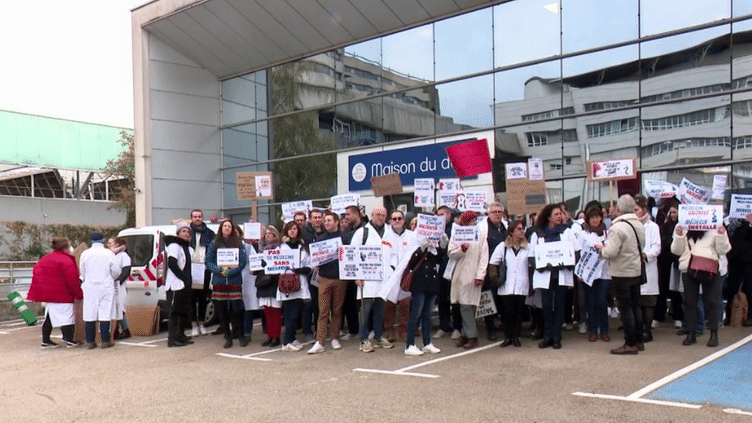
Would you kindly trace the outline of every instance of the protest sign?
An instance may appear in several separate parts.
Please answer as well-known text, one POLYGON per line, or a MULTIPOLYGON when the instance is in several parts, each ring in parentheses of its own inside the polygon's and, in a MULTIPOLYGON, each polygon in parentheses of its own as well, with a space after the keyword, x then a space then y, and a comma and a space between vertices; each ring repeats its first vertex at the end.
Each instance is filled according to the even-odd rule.
POLYGON ((243 226, 244 238, 246 239, 257 240, 261 239, 261 222, 246 222, 243 226))
POLYGON ((644 190, 647 196, 657 199, 668 198, 674 197, 676 195, 678 187, 675 185, 669 182, 653 180, 644 180, 644 190))
POLYGON ((455 242, 460 243, 477 243, 479 240, 479 235, 478 226, 475 225, 471 226, 463 226, 453 225, 453 232, 452 236, 455 242))
POLYGON ((381 281, 384 279, 383 258, 383 248, 379 245, 342 245, 339 250, 339 261, 340 279, 345 280, 376 280, 381 281))
POLYGON ((706 204, 710 193, 708 189, 693 183, 684 177, 678 187, 676 196, 679 201, 684 204, 706 204))
POLYGON ((596 161, 587 161, 588 171, 588 180, 595 181, 600 181, 609 180, 613 181, 617 180, 636 179, 635 166, 635 158, 629 159, 619 159, 596 161))
POLYGON ((414 232, 418 240, 428 239, 432 246, 437 247, 439 244, 440 237, 445 233, 445 225, 446 221, 443 216, 438 216, 422 214, 418 214, 418 221, 414 232))
POLYGON ((256 193, 255 176, 253 172, 236 172, 236 178, 237 200, 249 200, 257 198, 256 193))
POLYGON ((462 205, 460 203, 460 197, 458 196, 458 208, 462 211, 470 210, 479 213, 486 213, 488 209, 487 191, 472 191, 468 190, 463 192, 464 197, 462 205))
POLYGON ((312 243, 309 246, 312 267, 317 267, 330 262, 336 260, 339 252, 339 248, 341 245, 341 237, 334 238, 312 243))
POLYGON ((491 172, 492 170, 487 138, 456 144, 446 148, 446 152, 458 177, 461 178, 491 172))
POLYGON ((437 187, 439 191, 461 191, 460 178, 443 178, 440 179, 437 187))
POLYGON ((528 179, 527 167, 527 163, 521 162, 523 163, 505 163, 505 172, 507 180, 514 179, 528 179))
POLYGON ((295 269, 300 267, 300 254, 299 250, 285 250, 276 249, 272 250, 265 250, 263 253, 263 258, 266 263, 264 270, 266 274, 282 274, 288 269, 295 269))
POLYGON ((289 202, 281 204, 283 214, 288 221, 293 219, 295 213, 299 212, 303 212, 307 216, 313 208, 312 201, 310 200, 300 200, 302 201, 289 202))
POLYGON ((439 198, 438 207, 445 206, 452 208, 456 208, 457 197, 460 191, 439 191, 439 195, 438 196, 439 198))
POLYGON ((239 264, 239 248, 217 248, 217 266, 222 267, 237 267, 239 264))
POLYGON ((347 206, 353 205, 360 206, 360 195, 356 194, 348 193, 331 197, 331 211, 335 213, 340 215, 344 213, 347 206))
POLYGON ((263 258, 265 254, 258 253, 260 254, 250 254, 248 260, 248 271, 257 271, 264 270, 264 267, 262 263, 263 258))
POLYGON ((541 158, 529 158, 528 161, 528 176, 529 180, 534 181, 542 181, 545 179, 544 176, 543 163, 541 158))
POLYGON ((723 223, 723 207, 720 205, 710 205, 680 204, 678 211, 678 222, 686 231, 713 231, 718 229, 723 223))
POLYGON ((512 164, 521 167, 527 167, 527 177, 519 178, 506 178, 506 187, 508 210, 511 214, 525 214, 538 212, 546 203, 546 195, 544 175, 541 158, 528 159, 528 163, 523 162, 512 164))
POLYGON ((549 264, 554 267, 567 266, 575 266, 575 260, 574 247, 572 242, 562 241, 557 241, 555 242, 548 242, 535 244, 534 249, 537 269, 545 268, 549 264))
POLYGON ((752 213, 752 195, 732 194, 731 199, 729 217, 732 218, 736 218, 745 219, 748 214, 752 213))
POLYGON ((728 175, 714 175, 712 189, 711 199, 718 199, 723 200, 725 197, 725 191, 727 187, 727 179, 728 175))
POLYGON ((258 172, 255 176, 255 181, 256 197, 262 199, 273 199, 272 177, 270 172, 260 173, 262 172, 258 172))
POLYGON ((593 282, 602 275, 602 271, 606 260, 601 259, 599 252, 592 246, 583 246, 580 252, 580 257, 575 267, 575 274, 583 280, 588 286, 592 286, 593 282))
POLYGON ((433 208, 435 204, 434 179, 430 178, 416 178, 414 181, 414 207, 428 207, 433 208))
POLYGON ((380 176, 375 176, 370 179, 372 189, 376 197, 397 194, 403 193, 403 189, 399 173, 391 173, 380 176))
POLYGON ((492 291, 488 290, 489 291, 482 291, 479 304, 476 309, 476 313, 475 318, 477 319, 488 316, 493 316, 497 314, 497 311, 492 291))

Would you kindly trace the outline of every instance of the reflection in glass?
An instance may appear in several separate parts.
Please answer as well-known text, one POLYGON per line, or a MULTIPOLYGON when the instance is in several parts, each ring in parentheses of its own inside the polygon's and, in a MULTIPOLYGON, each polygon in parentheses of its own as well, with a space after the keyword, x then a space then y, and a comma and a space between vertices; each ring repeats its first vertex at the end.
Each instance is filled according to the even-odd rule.
POLYGON ((748 0, 732 0, 732 7, 733 17, 738 17, 747 15, 752 14, 752 3, 748 0))
POLYGON ((729 43, 728 38, 730 31, 730 25, 721 25, 723 26, 709 28, 702 30, 689 33, 681 34, 666 38, 645 42, 641 44, 641 55, 643 59, 653 59, 659 56, 671 53, 678 55, 681 54, 689 56, 698 60, 703 60, 705 54, 712 53, 724 45, 729 43))
POLYGON ((647 36, 695 25, 730 18, 730 1, 684 0, 640 0, 640 30, 641 36, 647 36))
POLYGON ((405 139, 435 135, 435 113, 438 96, 434 86, 428 86, 423 88, 409 91, 396 93, 383 97, 383 126, 384 136, 387 141, 405 139))
POLYGON ((271 167, 274 174, 275 192, 275 202, 286 202, 304 199, 327 198, 336 194, 337 171, 336 166, 336 153, 332 153, 302 158, 293 158, 273 163, 271 167))
POLYGON ((589 186, 588 186, 586 178, 578 178, 572 179, 564 180, 563 188, 564 196, 568 212, 573 220, 577 220, 577 211, 584 211, 584 207, 590 200, 595 199, 599 201, 604 200, 601 198, 593 198, 593 193, 588 191, 589 186))
MULTIPOLYGON (((563 180, 558 180, 556 181, 546 181, 546 204, 555 203, 559 203, 563 201, 563 180)), ((548 178, 548 174, 546 177, 548 178)))
POLYGON ((638 0, 562 0, 562 48, 564 54, 630 40, 638 38, 638 0))
POLYGON ((223 166, 234 166, 251 162, 268 160, 268 139, 265 128, 268 125, 266 121, 250 124, 225 129, 222 131, 223 157, 223 166))
POLYGON ((492 8, 488 8, 436 22, 434 26, 435 38, 435 76, 437 81, 487 70, 493 68, 493 59, 492 8))
POLYGON ((437 134, 449 133, 468 129, 488 127, 493 125, 493 116, 492 112, 493 102, 493 75, 485 75, 479 77, 438 85, 436 89, 439 99, 436 110, 436 118, 437 134))
POLYGON ((419 81, 423 83, 434 81, 434 71, 433 62, 434 58, 433 43, 433 25, 429 24, 387 36, 382 38, 382 57, 384 69, 383 88, 388 91, 409 87, 419 81))
POLYGON ((494 6, 494 67, 500 67, 550 57, 560 54, 560 32, 559 3, 555 0, 517 0, 494 6))
POLYGON ((378 144, 393 140, 386 137, 383 130, 383 97, 366 99, 362 101, 340 105, 336 109, 336 114, 320 117, 320 131, 328 130, 336 145, 340 148, 346 148, 378 144))
POLYGON ((730 183, 732 189, 737 193, 741 192, 744 193, 752 193, 752 163, 735 163, 732 167, 733 172, 730 183))
POLYGON ((340 71, 342 76, 342 81, 337 90, 337 101, 339 102, 376 94, 383 92, 382 84, 383 82, 382 74, 381 39, 375 39, 349 46, 344 48, 344 54, 341 61, 343 66, 340 71))
POLYGON ((329 104, 335 102, 335 89, 336 81, 342 76, 335 71, 336 66, 341 65, 341 49, 317 55, 291 63, 276 66, 271 69, 272 91, 272 115, 329 104))

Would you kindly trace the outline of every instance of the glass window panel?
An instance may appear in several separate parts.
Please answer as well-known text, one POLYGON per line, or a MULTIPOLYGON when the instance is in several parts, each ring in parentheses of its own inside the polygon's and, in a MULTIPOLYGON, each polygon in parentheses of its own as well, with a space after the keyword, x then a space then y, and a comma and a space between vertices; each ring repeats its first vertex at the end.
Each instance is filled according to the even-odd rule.
POLYGON ((326 124, 334 114, 332 108, 299 113, 279 118, 272 118, 270 123, 272 158, 284 158, 334 150, 338 147, 326 132, 326 124))
POLYGON ((321 119, 326 123, 321 125, 322 129, 326 129, 334 141, 338 148, 347 148, 385 143, 387 140, 382 129, 383 121, 383 99, 379 97, 337 106, 335 114, 321 119))
POLYGON ((383 97, 383 130, 386 141, 400 140, 425 136, 435 135, 435 116, 434 112, 438 95, 434 86, 428 86, 423 88, 404 92, 396 93, 383 97))
POLYGON ((337 169, 337 152, 302 158, 291 158, 273 163, 270 167, 274 173, 275 193, 275 202, 285 202, 310 199, 327 198, 336 195, 337 169))
POLYGON ((752 93, 735 94, 732 98, 733 139, 731 143, 733 159, 735 161, 752 160, 752 93))
MULTIPOLYGON (((563 201, 563 182, 564 181, 560 180, 555 181, 546 181, 546 204, 559 203, 563 201)), ((548 175, 545 176, 548 178, 548 175)))
MULTIPOLYGON (((672 53, 678 56, 683 55, 703 59, 702 52, 697 50, 709 46, 706 53, 711 53, 722 47, 723 43, 728 44, 728 35, 730 31, 730 25, 723 25, 718 27, 709 28, 702 30, 646 42, 641 44, 641 58, 646 59, 654 59, 660 56, 672 53)), ((665 66, 669 64, 664 60, 658 66, 665 66)))
POLYGON ((735 163, 732 167, 733 172, 730 184, 735 193, 752 193, 752 163, 749 162, 745 163, 735 163))
POLYGON ((434 26, 435 36, 435 73, 437 81, 491 69, 493 65, 493 59, 492 8, 488 8, 437 22, 434 26))
POLYGON ((563 191, 564 200, 566 204, 568 213, 571 216, 572 220, 577 220, 577 213, 580 211, 584 211, 585 205, 592 199, 589 194, 592 194, 587 190, 588 186, 586 178, 576 178, 572 179, 564 180, 563 191))
POLYGON ((730 1, 726 0, 709 1, 705 0, 640 0, 640 30, 641 36, 647 36, 695 25, 730 18, 730 1))
POLYGON ((748 0, 732 0, 731 3, 732 7, 732 11, 733 17, 738 17, 747 15, 752 14, 752 1, 748 0))
POLYGON ((562 44, 563 54, 616 43, 638 38, 638 0, 562 0, 562 44))
POLYGON ((560 54, 560 29, 559 6, 558 1, 546 0, 517 0, 494 6, 494 67, 506 66, 553 56, 560 54))
POLYGON ((344 48, 344 56, 342 59, 343 66, 340 71, 342 75, 342 79, 337 86, 337 102, 378 94, 383 91, 382 86, 381 39, 376 39, 349 46, 344 48))
POLYGON ((335 81, 342 76, 334 70, 341 65, 342 55, 337 51, 331 51, 291 63, 273 67, 271 71, 272 75, 272 114, 274 115, 291 111, 305 109, 335 102, 335 81))
POLYGON ((434 76, 433 25, 429 24, 387 36, 382 39, 383 80, 382 85, 386 91, 396 90, 413 86, 419 84, 434 81, 434 76))
POLYGON ((266 86, 258 83, 256 75, 261 74, 265 75, 266 71, 261 71, 226 80, 221 82, 222 92, 222 121, 223 125, 229 125, 252 120, 265 116, 265 111, 267 110, 266 97, 266 86))
POLYGON ((259 157, 259 139, 256 128, 258 124, 247 124, 222 130, 223 160, 223 166, 233 166, 250 162, 269 159, 264 156, 259 157))
POLYGON ((492 112, 493 102, 493 74, 478 77, 435 86, 439 98, 436 110, 436 118, 437 134, 450 133, 473 128, 481 128, 493 126, 493 116, 492 112))

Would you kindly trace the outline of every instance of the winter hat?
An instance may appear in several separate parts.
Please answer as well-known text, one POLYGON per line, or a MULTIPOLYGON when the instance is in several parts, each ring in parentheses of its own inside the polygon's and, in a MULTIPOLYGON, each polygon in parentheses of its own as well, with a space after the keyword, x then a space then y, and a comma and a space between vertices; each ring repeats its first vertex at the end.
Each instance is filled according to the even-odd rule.
POLYGON ((461 225, 467 225, 472 221, 477 218, 477 213, 473 211, 469 210, 464 212, 463 212, 460 217, 460 221, 461 225))
POLYGON ((97 242, 103 243, 104 241, 104 235, 98 232, 93 232, 91 235, 91 241, 92 243, 97 242))
POLYGON ((187 223, 181 220, 179 220, 176 224, 176 235, 178 235, 183 228, 187 228, 190 229, 190 225, 187 223))

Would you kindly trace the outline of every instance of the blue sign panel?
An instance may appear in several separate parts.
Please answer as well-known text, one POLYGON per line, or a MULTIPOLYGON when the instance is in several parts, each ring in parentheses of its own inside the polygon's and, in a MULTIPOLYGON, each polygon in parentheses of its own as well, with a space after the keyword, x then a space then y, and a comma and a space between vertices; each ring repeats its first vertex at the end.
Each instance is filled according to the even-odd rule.
MULTIPOLYGON (((452 145, 478 139, 471 138, 452 141, 364 154, 348 156, 349 192, 355 192, 371 189, 370 178, 392 173, 399 173, 402 185, 413 185, 415 178, 456 178, 456 173, 444 149, 452 145)), ((473 176, 462 179, 474 179, 478 176, 473 176)))

